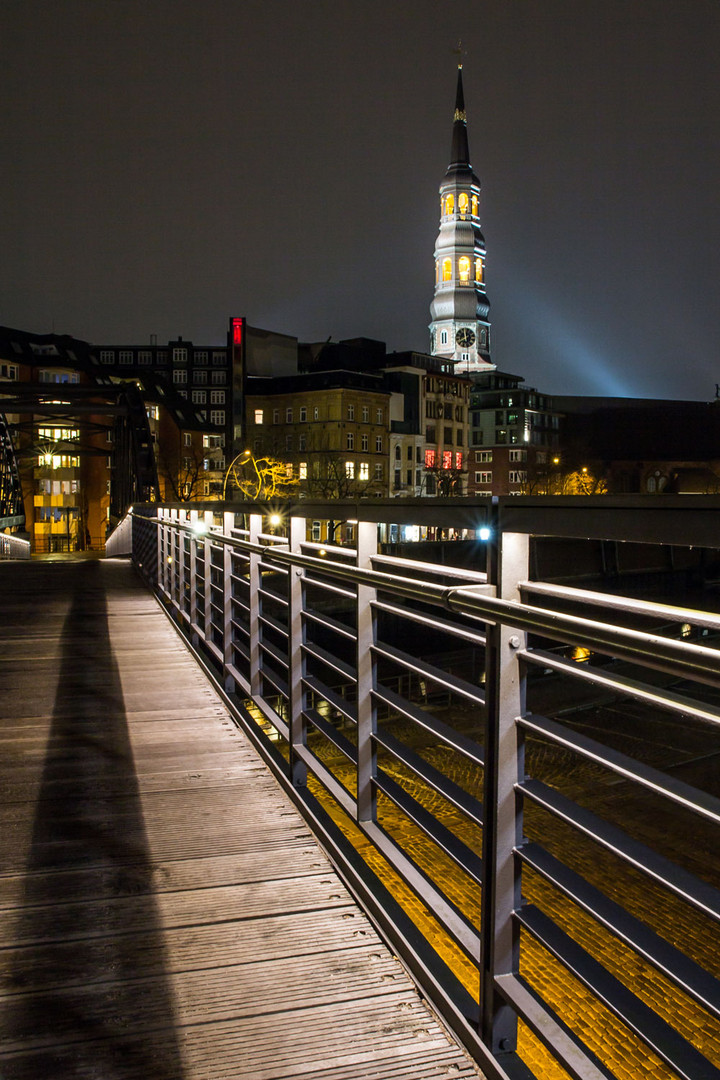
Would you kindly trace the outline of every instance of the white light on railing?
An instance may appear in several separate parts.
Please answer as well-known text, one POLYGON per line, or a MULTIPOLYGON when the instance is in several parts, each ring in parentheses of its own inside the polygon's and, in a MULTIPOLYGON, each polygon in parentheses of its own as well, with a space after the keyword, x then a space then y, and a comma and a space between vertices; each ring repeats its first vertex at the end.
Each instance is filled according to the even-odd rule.
POLYGON ((489 527, 485 526, 479 529, 478 534, 480 540, 484 541, 488 541, 491 535, 491 531, 489 527))
POLYGON ((191 522, 191 528, 196 534, 201 535, 207 532, 207 527, 206 522, 202 519, 197 519, 191 522))

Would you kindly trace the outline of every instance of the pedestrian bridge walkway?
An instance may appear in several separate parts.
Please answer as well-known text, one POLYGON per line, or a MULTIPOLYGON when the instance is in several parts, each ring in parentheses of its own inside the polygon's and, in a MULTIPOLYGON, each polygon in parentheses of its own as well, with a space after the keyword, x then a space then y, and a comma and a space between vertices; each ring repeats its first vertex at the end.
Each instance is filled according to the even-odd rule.
POLYGON ((0 1075, 5 1080, 141 1078, 145 1080, 255 1080, 285 1077, 336 1080, 479 1076, 478 1069, 448 1035, 338 878, 303 821, 236 725, 160 608, 126 561, 64 560, 0 564, 2 619, 0 626, 0 815, 0 1075))

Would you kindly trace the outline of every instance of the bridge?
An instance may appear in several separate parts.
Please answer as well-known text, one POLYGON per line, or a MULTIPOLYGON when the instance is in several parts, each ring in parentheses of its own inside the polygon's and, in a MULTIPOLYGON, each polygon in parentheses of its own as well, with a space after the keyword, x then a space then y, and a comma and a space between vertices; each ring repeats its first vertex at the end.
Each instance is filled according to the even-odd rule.
POLYGON ((720 500, 603 498, 294 505, 281 526, 268 526, 263 506, 135 507, 109 541, 107 562, 4 564, 5 630, 5 866, 0 883, 6 918, 2 1076, 332 1077, 485 1076, 493 1080, 541 1078, 720 1077, 718 696, 720 616, 713 588, 720 500), (474 537, 442 545, 442 564, 379 540, 398 522, 474 537), (697 604, 659 594, 660 568, 706 579, 697 604), (348 544, 325 547, 309 540, 314 519, 348 522, 348 544), (603 593, 576 580, 580 565, 606 568, 603 593), (655 583, 652 601, 637 596, 642 577, 655 583), (129 556, 149 590, 118 557, 129 556))

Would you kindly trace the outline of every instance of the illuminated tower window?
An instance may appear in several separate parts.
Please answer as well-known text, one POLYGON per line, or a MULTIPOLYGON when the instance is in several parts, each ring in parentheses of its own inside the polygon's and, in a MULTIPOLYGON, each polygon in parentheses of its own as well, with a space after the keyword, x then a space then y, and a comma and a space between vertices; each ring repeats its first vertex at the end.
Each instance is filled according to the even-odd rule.
POLYGON ((442 281, 450 281, 452 278, 452 263, 450 258, 443 259, 443 266, 442 281))
POLYGON ((449 215, 453 214, 454 210, 454 195, 451 193, 446 196, 445 205, 445 214, 449 215))
POLYGON ((472 212, 473 216, 478 217, 478 196, 473 194, 471 202, 472 202, 472 212))
POLYGON ((483 264, 482 259, 479 257, 475 259, 475 279, 478 283, 483 281, 483 264))
POLYGON ((459 194, 458 201, 458 209, 461 214, 465 214, 468 212, 469 202, 468 195, 464 192, 459 194))
POLYGON ((458 267, 459 277, 461 281, 466 283, 469 282, 470 276, 470 269, 471 263, 469 257, 465 256, 461 256, 458 263, 458 267))

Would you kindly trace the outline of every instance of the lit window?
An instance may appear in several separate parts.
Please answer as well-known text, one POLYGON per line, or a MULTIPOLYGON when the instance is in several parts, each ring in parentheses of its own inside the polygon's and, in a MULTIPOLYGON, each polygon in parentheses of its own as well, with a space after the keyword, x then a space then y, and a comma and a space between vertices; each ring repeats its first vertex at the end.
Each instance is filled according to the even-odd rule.
POLYGON ((365 481, 369 480, 369 463, 361 463, 359 470, 359 479, 365 481))
POLYGON ((444 450, 442 454, 442 468, 447 470, 452 469, 453 455, 452 451, 448 450, 444 450))
POLYGON ((444 258, 442 265, 442 281, 450 281, 452 278, 452 262, 450 258, 444 258))
POLYGON ((425 468, 434 468, 436 461, 436 451, 433 449, 425 449, 425 468))
POLYGON ((355 463, 352 461, 346 461, 345 466, 345 472, 346 478, 350 479, 354 479, 355 473, 355 463))
POLYGON ((307 462, 299 462, 299 476, 300 480, 307 480, 307 462))
POLYGON ((448 216, 454 212, 454 194, 451 193, 446 196, 445 203, 445 212, 448 216))
POLYGON ((455 452, 455 468, 461 471, 463 463, 462 459, 463 457, 462 452, 455 452))
POLYGON ((475 279, 478 283, 483 281, 483 263, 481 258, 477 257, 475 260, 475 279))
POLYGON ((287 479, 293 479, 293 463, 289 462, 285 464, 285 475, 287 479))
POLYGON ((254 419, 255 423, 259 425, 263 424, 264 420, 264 413, 263 409, 254 409, 254 419))
POLYGON ((458 263, 458 269, 460 280, 463 282, 468 282, 470 277, 470 268, 471 264, 469 256, 461 256, 458 263))
POLYGON ((478 216, 478 199, 477 195, 473 194, 471 199, 472 211, 473 216, 478 216))
POLYGON ((458 209, 461 214, 466 214, 468 210, 469 205, 469 201, 467 193, 463 192, 459 194, 458 201, 458 209))

